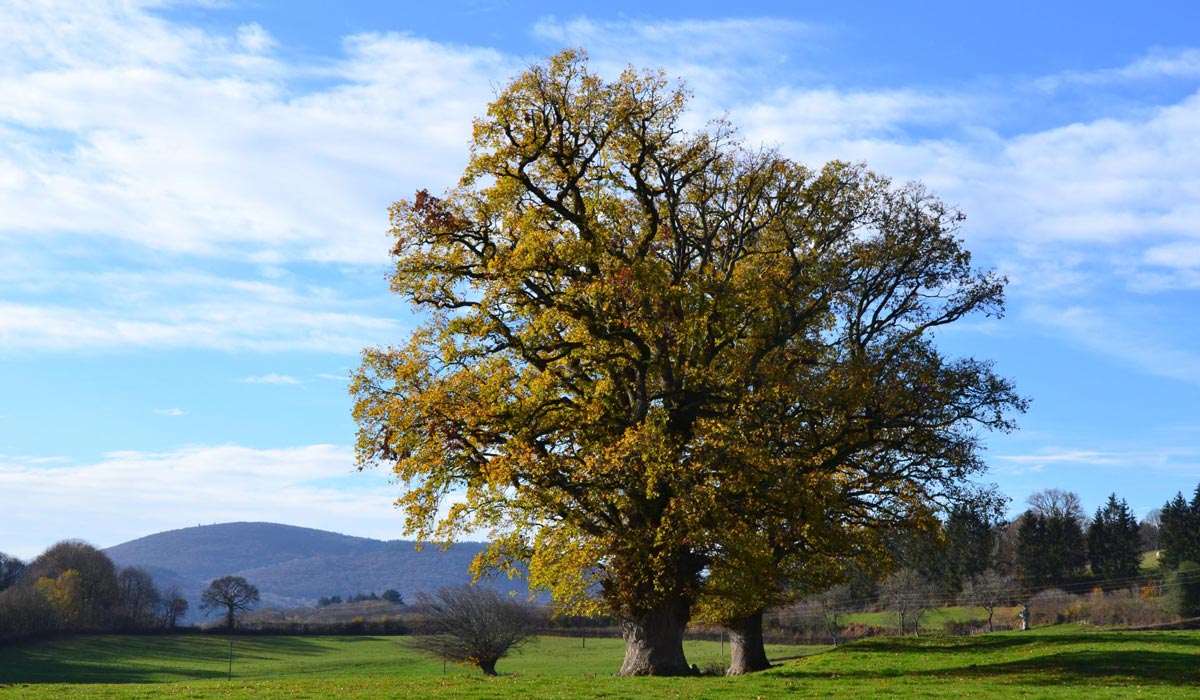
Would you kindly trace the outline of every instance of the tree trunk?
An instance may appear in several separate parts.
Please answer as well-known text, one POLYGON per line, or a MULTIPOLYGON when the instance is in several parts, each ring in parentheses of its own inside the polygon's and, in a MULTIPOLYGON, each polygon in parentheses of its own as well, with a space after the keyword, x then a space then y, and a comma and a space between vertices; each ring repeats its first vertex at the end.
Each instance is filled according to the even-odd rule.
POLYGON ((226 627, 231 630, 234 628, 235 622, 235 618, 234 611, 232 607, 230 607, 227 612, 226 619, 226 627))
POLYGON ((690 607, 684 599, 664 603, 633 619, 622 621, 622 633, 627 648, 619 676, 672 676, 693 675, 693 668, 687 664, 683 649, 683 636, 690 614, 690 607))
POLYGON ((483 659, 485 660, 480 660, 478 664, 480 668, 485 676, 498 676, 495 667, 498 659, 483 659))
POLYGON ((729 622, 726 626, 730 634, 731 661, 725 675, 739 675, 769 669, 771 665, 766 655, 763 637, 763 611, 758 611, 750 615, 729 622))

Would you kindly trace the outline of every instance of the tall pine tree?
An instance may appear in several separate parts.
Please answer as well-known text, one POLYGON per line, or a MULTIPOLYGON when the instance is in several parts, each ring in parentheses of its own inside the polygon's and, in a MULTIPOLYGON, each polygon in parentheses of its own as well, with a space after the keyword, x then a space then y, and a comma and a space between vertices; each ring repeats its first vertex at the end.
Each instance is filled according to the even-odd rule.
POLYGON ((1098 508, 1087 534, 1089 558, 1093 574, 1105 580, 1132 578, 1138 576, 1140 559, 1138 552, 1138 525, 1125 500, 1118 500, 1114 492, 1103 507, 1098 508))
POLYGON ((1079 576, 1087 562, 1085 537, 1077 519, 1066 514, 1042 515, 1030 509, 1021 517, 1017 535, 1017 556, 1022 578, 1026 586, 1037 587, 1062 585, 1079 576))
POLYGON ((1169 569, 1177 569, 1182 562, 1189 561, 1200 563, 1200 485, 1198 485, 1192 500, 1189 504, 1180 493, 1162 507, 1159 526, 1160 560, 1163 566, 1169 569))

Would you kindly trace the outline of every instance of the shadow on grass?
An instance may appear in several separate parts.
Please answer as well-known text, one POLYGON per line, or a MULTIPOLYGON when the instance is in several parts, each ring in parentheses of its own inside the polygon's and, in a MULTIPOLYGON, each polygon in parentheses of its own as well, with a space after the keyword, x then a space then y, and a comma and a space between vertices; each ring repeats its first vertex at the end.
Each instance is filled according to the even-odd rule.
MULTIPOLYGON (((64 683, 71 684, 110 683, 114 684, 160 682, 167 680, 200 680, 226 677, 228 672, 229 638, 190 635, 180 637, 100 635, 63 638, 38 642, 22 647, 10 647, 0 650, 0 683, 64 683)), ((253 637, 234 637, 234 670, 236 675, 238 663, 289 656, 314 656, 328 651, 312 639, 296 637, 257 638, 253 637)))
POLYGON ((1020 647, 1071 645, 1103 646, 1112 645, 1146 644, 1185 647, 1200 647, 1200 635, 1176 632, 1105 630, 1061 631, 1052 630, 1033 633, 1004 633, 966 637, 889 637, 860 640, 852 648, 858 653, 899 653, 908 652, 965 653, 991 652, 1020 647))
POLYGON ((989 678, 1035 685, 1054 685, 1092 680, 1141 682, 1185 686, 1200 685, 1200 653, 1192 650, 1200 641, 1194 637, 1153 633, 1084 633, 1075 634, 1013 635, 971 639, 969 643, 954 639, 909 639, 871 640, 846 650, 845 663, 836 668, 807 669, 802 665, 777 671, 780 676, 797 679, 822 679, 834 674, 842 678, 877 679, 943 679, 989 678), (1029 654, 1026 658, 970 664, 971 659, 953 652, 972 652, 981 659, 1003 655, 1004 650, 1022 648, 1029 654), (930 656, 946 659, 938 668, 914 668, 907 666, 905 657, 911 655, 915 664, 927 663, 930 656), (874 661, 875 654, 887 654, 897 658, 887 662, 874 661), (1128 648, 1129 644, 1158 645, 1162 649, 1128 648), (1113 648, 1116 643, 1127 648, 1113 648))
MULTIPOLYGON (((1055 685, 1092 680, 1125 680, 1184 686, 1193 686, 1200 682, 1200 666, 1196 655, 1176 652, 1124 651, 1074 651, 1048 654, 1034 659, 929 670, 889 669, 852 671, 838 670, 835 675, 844 678, 857 678, 866 680, 903 678, 920 679, 952 678, 957 680, 967 678, 1015 680, 1019 677, 1023 682, 1033 685, 1055 685)), ((822 679, 831 676, 829 672, 809 672, 790 669, 778 672, 781 676, 796 679, 822 679)))

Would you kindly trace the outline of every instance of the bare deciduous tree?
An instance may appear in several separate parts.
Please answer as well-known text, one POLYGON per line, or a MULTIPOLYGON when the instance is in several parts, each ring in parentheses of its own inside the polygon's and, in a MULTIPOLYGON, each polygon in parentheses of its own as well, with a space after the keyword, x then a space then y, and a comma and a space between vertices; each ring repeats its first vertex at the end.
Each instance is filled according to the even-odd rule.
POLYGON ((185 615, 190 607, 189 603, 183 596, 179 586, 173 586, 161 592, 160 605, 160 612, 163 625, 169 629, 174 629, 178 623, 179 619, 185 615))
POLYGON ((0 591, 4 590, 15 584, 18 578, 25 569, 26 565, 22 560, 16 557, 0 552, 0 591))
POLYGON ((1083 508, 1079 495, 1075 493, 1055 488, 1049 488, 1033 494, 1026 500, 1033 512, 1045 518, 1065 518, 1076 521, 1082 530, 1089 524, 1089 520, 1083 508))
POLYGON ((976 606, 984 608, 988 614, 988 632, 994 631, 993 620, 995 609, 1000 606, 1012 604, 1020 590, 1018 582, 1012 576, 1002 575, 993 569, 989 569, 968 579, 959 598, 960 604, 976 606))
POLYGON ((849 611, 849 606, 852 598, 849 586, 843 584, 835 586, 811 598, 820 612, 821 620, 834 645, 837 646, 839 642, 839 634, 844 627, 849 611))
POLYGON ((128 567, 121 570, 117 576, 118 601, 120 616, 119 623, 138 628, 149 626, 153 619, 161 596, 154 584, 153 578, 146 570, 139 567, 128 567))
POLYGON ((915 635, 919 636, 919 622, 930 608, 938 605, 938 589, 916 570, 911 568, 906 568, 895 572, 882 582, 880 586, 881 597, 886 606, 896 614, 899 632, 903 635, 910 626, 915 635))
POLYGON ((415 649, 449 661, 475 664, 485 675, 494 676, 497 661, 532 637, 543 624, 543 615, 524 602, 499 596, 494 590, 470 586, 440 588, 434 597, 420 592, 416 598, 419 612, 410 644, 415 649))

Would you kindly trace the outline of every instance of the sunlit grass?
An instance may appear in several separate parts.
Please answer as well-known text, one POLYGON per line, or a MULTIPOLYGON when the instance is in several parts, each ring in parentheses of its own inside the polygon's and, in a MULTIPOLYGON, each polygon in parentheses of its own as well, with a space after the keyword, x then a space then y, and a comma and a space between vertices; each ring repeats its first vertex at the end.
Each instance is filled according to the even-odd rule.
MULTIPOLYGON (((403 647, 402 638, 344 637, 316 638, 272 637, 235 639, 233 680, 227 680, 228 642, 216 637, 87 637, 0 649, 0 697, 6 698, 362 698, 454 698, 466 700, 506 697, 528 700, 578 698, 666 698, 722 700, 728 698, 1027 698, 1192 698, 1200 682, 1200 634, 1189 632, 1113 632, 1067 625, 1028 632, 1009 632, 971 637, 874 638, 835 649, 773 647, 775 658, 822 652, 786 661, 770 671, 741 678, 617 678, 610 675, 619 665, 623 646, 615 639, 542 638, 519 655, 501 661, 502 678, 488 679, 471 670, 449 666, 444 677, 440 663, 420 657, 403 647)), ((718 642, 692 642, 688 649, 689 658, 701 666, 721 660, 718 642)))

